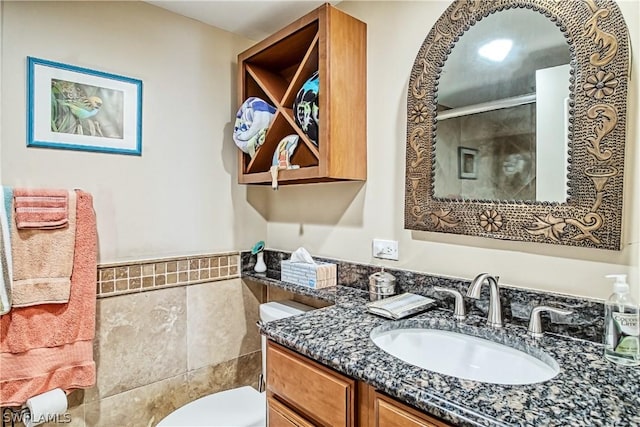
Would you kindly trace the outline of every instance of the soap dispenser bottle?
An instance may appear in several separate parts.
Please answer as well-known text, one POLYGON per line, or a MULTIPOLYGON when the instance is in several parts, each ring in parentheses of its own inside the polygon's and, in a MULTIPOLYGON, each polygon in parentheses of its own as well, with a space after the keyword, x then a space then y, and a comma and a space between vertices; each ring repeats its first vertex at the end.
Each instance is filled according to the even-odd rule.
POLYGON ((640 341, 639 308, 632 299, 629 292, 629 286, 626 281, 626 275, 622 274, 605 276, 614 279, 613 293, 605 303, 605 332, 604 343, 605 347, 604 354, 606 359, 617 364, 628 366, 635 366, 640 365, 640 341))

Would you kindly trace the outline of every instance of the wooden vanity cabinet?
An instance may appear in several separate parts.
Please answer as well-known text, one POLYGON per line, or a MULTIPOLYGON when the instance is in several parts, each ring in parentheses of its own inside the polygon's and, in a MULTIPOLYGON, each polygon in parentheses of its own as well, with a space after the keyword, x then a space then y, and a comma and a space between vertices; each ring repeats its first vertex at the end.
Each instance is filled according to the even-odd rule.
POLYGON ((242 184, 271 184, 270 168, 277 145, 285 136, 294 134, 300 137, 290 163, 301 168, 280 170, 278 174, 279 184, 353 180, 366 181, 366 109, 366 24, 329 5, 325 4, 238 55, 238 107, 249 97, 259 97, 277 109, 263 143, 253 158, 238 149, 238 182, 242 184), (316 70, 319 74, 319 132, 317 144, 313 143, 295 121, 294 101, 298 92, 316 70))
POLYGON ((269 427, 347 426, 372 427, 447 427, 450 425, 418 411, 379 392, 366 383, 356 381, 268 340, 267 351, 267 415, 269 427))

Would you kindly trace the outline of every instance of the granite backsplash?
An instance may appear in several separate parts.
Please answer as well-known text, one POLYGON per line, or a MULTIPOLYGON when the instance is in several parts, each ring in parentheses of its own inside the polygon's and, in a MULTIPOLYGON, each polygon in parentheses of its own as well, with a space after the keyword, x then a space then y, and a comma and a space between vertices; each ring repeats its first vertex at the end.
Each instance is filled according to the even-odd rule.
MULTIPOLYGON (((600 343, 603 335, 603 321, 604 309, 602 301, 576 297, 553 293, 516 288, 500 284, 500 295, 504 321, 527 328, 531 311, 534 306, 547 305, 569 309, 574 312, 567 316, 560 316, 547 313, 542 314, 543 327, 544 331, 600 343)), ((456 289, 464 294, 469 286, 470 280, 437 276, 424 273, 385 267, 385 270, 396 278, 396 293, 411 292, 436 299, 441 307, 453 310, 455 301, 452 296, 434 291, 433 287, 438 286, 456 289)), ((368 290, 369 275, 381 270, 379 266, 368 265, 328 258, 314 257, 315 260, 337 264, 338 285, 368 290)), ((466 298, 466 308, 468 314, 487 317, 490 287, 484 285, 480 299, 476 300, 466 298)), ((279 277, 280 261, 290 258, 291 252, 264 250, 264 258, 270 277, 279 277)), ((245 250, 241 255, 241 268, 243 272, 252 271, 256 261, 256 256, 245 250)))

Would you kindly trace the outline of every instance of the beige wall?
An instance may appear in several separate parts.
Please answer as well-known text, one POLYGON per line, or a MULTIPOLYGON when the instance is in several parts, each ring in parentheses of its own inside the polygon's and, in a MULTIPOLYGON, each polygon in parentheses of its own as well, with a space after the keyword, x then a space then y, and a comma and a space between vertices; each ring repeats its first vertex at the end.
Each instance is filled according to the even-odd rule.
MULTIPOLYGON (((634 57, 629 103, 624 246, 620 252, 519 243, 403 230, 406 93, 409 71, 426 34, 449 2, 430 1, 416 2, 353 1, 340 3, 340 8, 368 23, 368 182, 283 187, 276 193, 266 188, 236 185, 235 147, 230 139, 235 102, 235 55, 251 42, 140 2, 73 2, 73 7, 57 2, 3 2, 2 29, 2 118, 0 168, 4 185, 80 187, 95 194, 99 228, 101 262, 247 248, 266 235, 268 247, 289 250, 304 246, 315 254, 362 262, 376 262, 407 269, 466 278, 485 270, 501 276, 505 284, 603 299, 611 288, 603 276, 610 273, 629 272, 635 294, 640 294, 637 275, 639 244, 637 192, 640 186, 640 173, 632 166, 640 154, 635 146, 640 125, 638 106, 638 58, 634 57), (25 148, 25 57, 29 55, 139 78, 144 80, 143 157, 42 149, 25 148), (377 261, 371 257, 371 239, 377 237, 400 241, 400 262, 377 261)), ((640 45, 639 7, 638 2, 619 2, 628 24, 633 47, 640 45)))
MULTIPOLYGON (((605 299, 610 292, 610 284, 603 276, 611 273, 626 272, 632 275, 632 290, 640 298, 637 273, 639 246, 638 220, 640 213, 636 195, 640 189, 640 171, 636 166, 639 154, 635 144, 638 139, 640 126, 638 89, 640 70, 638 55, 634 56, 628 115, 627 163, 625 181, 624 246, 621 252, 564 247, 552 245, 507 242, 438 233, 414 232, 403 229, 403 207, 406 117, 406 96, 409 74, 419 48, 433 24, 450 3, 441 1, 354 1, 340 3, 339 8, 368 23, 368 176, 366 184, 321 184, 313 186, 282 187, 276 194, 264 189, 250 189, 250 193, 267 191, 269 199, 265 215, 268 219, 268 247, 291 251, 302 245, 314 254, 362 262, 373 262, 419 271, 468 278, 485 271, 501 276, 501 282, 515 286, 605 299), (376 238, 399 240, 400 262, 375 261, 371 256, 371 239, 376 238)), ((625 0, 620 6, 630 31, 632 46, 637 50, 640 44, 639 2, 625 0)))
MULTIPOLYGON (((13 186, 82 188, 94 195, 100 239, 100 263, 245 249, 266 236, 266 222, 247 201, 246 187, 236 185, 236 152, 231 138, 235 105, 236 55, 251 43, 247 40, 142 2, 11 2, 3 2, 2 32, 2 107, 0 165, 2 184, 13 186), (141 79, 143 83, 143 138, 142 157, 34 148, 26 148, 26 56, 32 56, 141 79)), ((252 199, 253 204, 260 206, 261 201, 252 199)))
MULTIPOLYGON (((3 53, 3 46, 2 39, 4 31, 3 26, 4 19, 3 18, 4 2, 0 2, 0 101, 2 98, 2 75, 3 53)), ((1 158, 2 160, 1 139, 1 132, 0 135, 0 176, 1 178, 2 167, 2 163, 1 158)), ((0 102, 0 131, 2 127, 2 102, 0 102)), ((0 183, 2 180, 0 177, 0 183)))

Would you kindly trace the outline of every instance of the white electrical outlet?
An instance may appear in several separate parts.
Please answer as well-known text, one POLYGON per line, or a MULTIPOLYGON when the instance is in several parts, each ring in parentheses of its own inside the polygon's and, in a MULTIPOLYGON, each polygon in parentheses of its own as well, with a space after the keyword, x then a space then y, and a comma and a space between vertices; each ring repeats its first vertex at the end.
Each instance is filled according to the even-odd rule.
POLYGON ((398 241, 377 239, 373 239, 372 249, 373 257, 377 258, 395 260, 397 261, 399 259, 398 252, 398 241))

